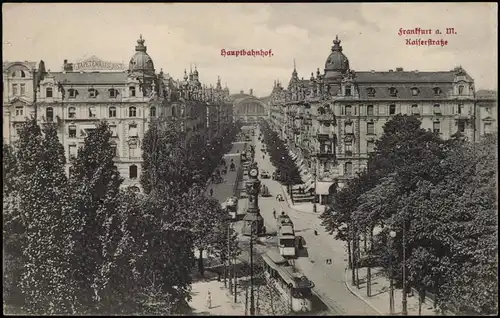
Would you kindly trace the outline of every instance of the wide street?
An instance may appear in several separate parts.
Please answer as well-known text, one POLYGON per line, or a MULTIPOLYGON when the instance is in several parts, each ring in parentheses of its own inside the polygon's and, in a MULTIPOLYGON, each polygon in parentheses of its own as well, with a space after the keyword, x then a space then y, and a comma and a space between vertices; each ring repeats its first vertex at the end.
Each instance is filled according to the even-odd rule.
MULTIPOLYGON (((308 256, 298 258, 295 262, 296 267, 303 271, 305 275, 315 283, 314 290, 323 301, 334 311, 340 315, 378 315, 375 311, 364 302, 349 292, 345 285, 344 279, 347 262, 347 254, 345 243, 334 240, 333 236, 327 234, 321 225, 321 221, 318 217, 319 213, 309 213, 296 211, 288 207, 286 201, 280 202, 275 199, 276 195, 282 192, 281 184, 271 179, 260 179, 268 188, 273 196, 266 198, 259 197, 259 206, 268 231, 276 229, 276 224, 272 212, 275 208, 278 214, 284 211, 292 218, 297 235, 301 235, 305 239, 308 256), (331 264, 326 264, 326 259, 333 259, 331 264), (314 235, 315 227, 320 235, 314 235)), ((261 152, 262 144, 258 139, 259 131, 257 127, 253 141, 256 150, 255 159, 260 170, 266 170, 272 175, 274 168, 267 154, 263 159, 263 153, 261 152)))

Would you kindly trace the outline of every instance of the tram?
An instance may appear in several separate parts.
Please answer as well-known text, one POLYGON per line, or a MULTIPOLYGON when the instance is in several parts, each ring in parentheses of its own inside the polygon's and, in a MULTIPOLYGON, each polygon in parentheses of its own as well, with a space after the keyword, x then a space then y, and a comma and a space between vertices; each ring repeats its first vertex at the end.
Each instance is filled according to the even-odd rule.
POLYGON ((291 266, 286 259, 283 258, 273 250, 261 255, 264 262, 264 274, 267 282, 273 286, 279 293, 281 297, 290 307, 289 307, 292 312, 308 312, 312 311, 312 290, 315 286, 313 282, 296 269, 291 266))
POLYGON ((288 215, 283 214, 278 217, 278 231, 277 235, 278 241, 278 246, 280 255, 286 258, 295 258, 297 249, 296 248, 296 241, 293 223, 288 215))

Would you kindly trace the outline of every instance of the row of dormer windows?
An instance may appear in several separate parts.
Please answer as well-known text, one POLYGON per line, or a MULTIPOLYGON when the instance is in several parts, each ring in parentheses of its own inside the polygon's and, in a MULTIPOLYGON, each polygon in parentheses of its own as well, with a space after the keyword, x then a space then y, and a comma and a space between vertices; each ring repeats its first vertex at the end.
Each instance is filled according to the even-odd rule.
MULTIPOLYGON (((109 98, 117 98, 120 92, 116 89, 112 88, 108 90, 108 94, 109 98)), ((70 99, 76 98, 79 94, 78 90, 71 88, 72 89, 68 89, 68 98, 72 98, 70 99)), ((99 95, 99 91, 96 89, 92 88, 88 90, 88 97, 91 98, 95 98, 99 95)), ((53 89, 52 87, 47 87, 46 90, 46 98, 51 98, 54 96, 53 89)), ((136 90, 135 86, 130 86, 129 89, 129 96, 131 97, 135 97, 136 95, 136 90)), ((23 85, 25 84, 20 84, 23 85)))
MULTIPOLYGON (((366 89, 368 97, 375 97, 376 93, 376 92, 375 88, 371 87, 370 87, 366 89)), ((389 90, 389 95, 392 97, 396 97, 398 96, 398 92, 397 88, 393 87, 391 87, 387 90, 389 90)), ((420 93, 420 89, 417 87, 412 87, 411 90, 412 96, 418 96, 420 93)), ((442 92, 442 90, 438 87, 434 87, 433 90, 434 96, 440 96, 442 92)), ((351 86, 346 86, 345 89, 345 96, 351 96, 352 94, 351 86)), ((464 85, 459 85, 458 88, 458 94, 463 96, 464 92, 464 85)))

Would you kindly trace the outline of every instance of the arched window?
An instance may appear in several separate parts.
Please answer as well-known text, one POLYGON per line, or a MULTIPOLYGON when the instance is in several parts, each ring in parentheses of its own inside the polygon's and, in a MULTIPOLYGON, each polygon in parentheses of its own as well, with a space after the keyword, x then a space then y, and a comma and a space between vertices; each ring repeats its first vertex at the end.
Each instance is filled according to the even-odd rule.
POLYGON ((464 91, 464 87, 465 86, 461 85, 458 87, 458 91, 459 95, 463 95, 464 91))
POLYGON ((108 114, 109 112, 109 117, 112 118, 116 117, 116 107, 112 106, 110 108, 109 106, 108 114))
POLYGON ((137 113, 136 107, 132 107, 134 106, 130 107, 129 108, 129 117, 136 117, 137 113))
POLYGON ((372 105, 368 105, 367 108, 367 115, 369 116, 373 116, 374 114, 374 106, 372 105))
POLYGON ((129 89, 129 96, 131 97, 135 97, 136 95, 136 91, 135 86, 130 86, 129 89))
POLYGON ((350 115, 348 116, 352 115, 352 107, 350 105, 346 105, 345 108, 345 115, 350 115))
POLYGON ((353 169, 352 162, 346 162, 345 165, 345 175, 349 175, 348 176, 352 175, 353 171, 353 169))
POLYGON ((22 78, 26 77, 26 75, 24 71, 22 70, 16 70, 18 71, 14 71, 12 74, 12 77, 24 77, 22 78))
POLYGON ((46 87, 46 98, 52 98, 53 96, 53 91, 52 87, 48 87, 47 89, 46 87))
POLYGON ((88 90, 89 94, 89 97, 92 98, 96 98, 98 94, 98 91, 95 89, 92 88, 88 90))
POLYGON ((345 95, 347 96, 351 96, 352 92, 351 91, 351 86, 349 85, 348 84, 345 88, 345 95))
POLYGON ((76 118, 76 108, 74 107, 69 107, 68 110, 68 118, 76 118))
POLYGON ((396 97, 397 95, 397 89, 395 87, 391 87, 390 89, 389 87, 389 93, 391 97, 396 97))
POLYGON ((52 107, 47 107, 46 110, 46 118, 47 122, 52 122, 54 118, 53 119, 54 115, 54 112, 52 107))
POLYGON ((20 77, 24 77, 23 78, 26 76, 24 71, 22 70, 20 70, 20 77))
POLYGON ((132 179, 136 179, 138 174, 137 170, 137 166, 135 165, 131 165, 129 168, 129 178, 132 179))
POLYGON ((151 107, 150 110, 150 117, 156 117, 156 109, 155 107, 151 107))

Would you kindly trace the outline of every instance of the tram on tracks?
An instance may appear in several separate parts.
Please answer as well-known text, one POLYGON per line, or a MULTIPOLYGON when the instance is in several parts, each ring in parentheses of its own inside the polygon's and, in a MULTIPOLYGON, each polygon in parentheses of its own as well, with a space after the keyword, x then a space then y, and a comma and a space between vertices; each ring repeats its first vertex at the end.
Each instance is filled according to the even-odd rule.
POLYGON ((315 286, 313 282, 311 281, 299 271, 295 268, 285 259, 274 250, 271 250, 261 256, 264 262, 264 274, 267 282, 273 286, 279 293, 281 298, 289 305, 292 312, 309 312, 313 310, 312 305, 312 290, 315 286))
POLYGON ((277 234, 279 251, 281 256, 287 258, 295 258, 297 253, 296 239, 294 230, 294 226, 292 221, 289 216, 285 214, 281 214, 278 218, 278 229, 277 234))

